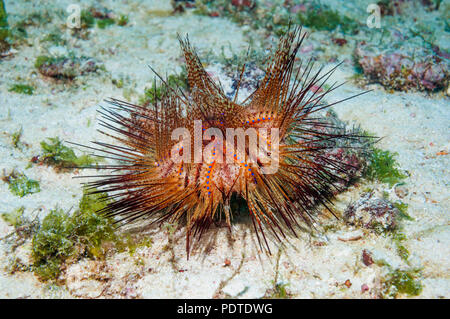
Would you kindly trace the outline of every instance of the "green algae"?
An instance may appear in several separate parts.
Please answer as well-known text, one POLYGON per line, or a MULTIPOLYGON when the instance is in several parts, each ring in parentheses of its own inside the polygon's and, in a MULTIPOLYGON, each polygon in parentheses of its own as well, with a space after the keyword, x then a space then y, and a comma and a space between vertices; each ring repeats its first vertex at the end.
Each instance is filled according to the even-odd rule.
POLYGON ((394 157, 399 154, 374 148, 371 156, 369 159, 370 163, 366 169, 364 174, 367 179, 371 181, 376 180, 380 181, 380 182, 389 184, 391 187, 395 184, 400 182, 408 176, 404 175, 398 168, 398 164, 394 157))
POLYGON ((12 24, 10 30, 10 35, 9 37, 15 46, 22 44, 31 45, 31 42, 27 41, 28 35, 27 28, 31 26, 34 27, 39 27, 50 24, 56 15, 62 17, 65 13, 57 9, 51 9, 51 11, 47 9, 31 12, 26 15, 19 20, 12 24))
POLYGON ((358 25, 355 21, 348 17, 340 14, 336 11, 326 8, 322 8, 317 10, 309 10, 305 13, 299 12, 298 17, 300 24, 309 27, 313 28, 317 30, 323 30, 330 31, 334 30, 339 27, 340 27, 343 32, 350 32, 355 33, 358 29, 358 25))
POLYGON ((9 49, 9 44, 7 41, 7 39, 10 33, 9 27, 7 19, 8 19, 7 13, 5 7, 4 1, 0 0, 0 53, 9 49))
POLYGON ((91 28, 93 27, 95 23, 95 19, 92 14, 91 11, 87 10, 82 10, 80 16, 80 18, 81 28, 85 29, 86 28, 91 28))
POLYGON ((399 255, 402 260, 406 261, 408 260, 410 256, 410 252, 409 251, 404 245, 398 244, 397 245, 397 254, 399 255))
POLYGON ((54 58, 47 56, 38 56, 36 59, 34 66, 38 69, 47 64, 51 64, 58 61, 54 58))
MULTIPOLYGON (((275 5, 271 6, 262 5, 258 2, 238 5, 230 3, 228 0, 219 0, 215 1, 205 0, 197 0, 194 13, 201 15, 212 16, 224 16, 241 25, 247 25, 257 30, 264 29, 279 36, 285 35, 286 27, 291 24, 302 25, 318 30, 331 31, 338 29, 345 33, 357 33, 360 27, 359 23, 354 19, 342 14, 326 5, 315 2, 311 2, 306 4, 304 12, 300 11, 296 14, 291 13, 292 6, 297 4, 287 2, 282 6, 275 5)), ((176 10, 178 3, 173 7, 176 10)))
POLYGON ((272 286, 269 290, 268 288, 263 298, 266 299, 284 299, 292 297, 287 291, 285 287, 289 286, 289 283, 279 281, 280 273, 280 262, 281 256, 283 252, 283 249, 279 248, 277 254, 276 258, 276 262, 274 271, 275 275, 273 280, 271 281, 272 285, 272 286))
POLYGON ((37 276, 43 281, 52 280, 56 280, 60 274, 62 265, 74 262, 83 257, 96 259, 105 257, 108 248, 102 244, 109 241, 114 242, 117 238, 114 232, 113 221, 109 219, 97 214, 96 211, 107 206, 107 201, 104 201, 106 194, 101 193, 93 195, 89 195, 86 189, 84 190, 82 199, 80 201, 79 210, 70 215, 58 208, 51 210, 43 220, 33 237, 32 244, 33 269, 37 276))
MULTIPOLYGON (((147 105, 155 103, 155 101, 161 99, 166 89, 165 85, 156 86, 155 82, 154 87, 145 89, 144 94, 139 100, 139 103, 143 105, 147 105)), ((178 88, 184 89, 188 88, 188 83, 186 70, 182 69, 184 70, 178 74, 174 74, 170 75, 164 80, 170 88, 175 90, 178 88)))
POLYGON ((17 228, 23 225, 25 221, 24 214, 25 207, 21 205, 21 207, 15 209, 10 212, 6 212, 1 214, 3 220, 13 227, 17 228))
POLYGON ((8 31, 9 27, 7 19, 8 18, 7 13, 5 7, 4 1, 2 0, 0 0, 0 40, 5 40, 8 35, 8 31))
POLYGON ((151 247, 152 239, 148 237, 141 239, 134 238, 130 235, 123 235, 117 234, 113 219, 104 216, 98 212, 104 210, 111 201, 104 192, 99 192, 95 189, 89 189, 84 188, 82 197, 79 203, 79 209, 70 215, 58 208, 51 210, 39 226, 33 237, 32 244, 33 272, 43 281, 57 281, 65 265, 69 265, 83 258, 98 260, 104 260, 108 253, 113 251, 120 252, 128 251, 132 256, 138 247, 151 247))
POLYGON ((101 29, 105 29, 107 27, 111 25, 113 25, 117 22, 113 19, 109 18, 104 18, 106 19, 97 19, 96 21, 97 23, 97 27, 101 29))
MULTIPOLYGON (((98 193, 89 193, 89 191, 85 188, 84 187, 82 197, 79 203, 79 208, 81 212, 96 212, 101 210, 105 208, 109 202, 112 202, 108 200, 107 199, 107 194, 102 192, 98 193)), ((95 191, 97 190, 92 190, 95 191)))
POLYGON ((129 234, 119 236, 118 239, 114 244, 115 244, 115 248, 119 253, 126 252, 131 256, 134 256, 138 248, 151 247, 153 243, 153 239, 150 237, 144 237, 138 238, 129 234))
POLYGON ((392 239, 395 245, 397 254, 402 260, 408 264, 410 264, 409 261, 410 253, 408 249, 406 248, 405 243, 407 239, 407 238, 403 231, 402 227, 397 227, 395 231, 392 234, 392 239))
POLYGON ((53 31, 48 33, 42 38, 41 42, 48 42, 52 43, 56 45, 66 45, 67 41, 63 38, 61 33, 58 31, 53 31))
POLYGON ((61 209, 55 209, 50 211, 48 215, 44 219, 37 232, 33 237, 32 244, 32 248, 33 268, 35 273, 43 280, 56 279, 60 273, 60 267, 65 260, 70 256, 74 248, 74 244, 72 240, 74 225, 70 221, 70 217, 64 213, 61 209))
POLYGON ((112 84, 116 86, 118 88, 123 88, 124 84, 124 80, 121 78, 119 79, 113 79, 111 80, 112 84))
POLYGON ((11 86, 8 91, 11 92, 13 92, 21 94, 32 95, 34 91, 34 89, 32 86, 25 84, 15 84, 11 86))
MULTIPOLYGON (((34 66, 40 71, 45 67, 49 67, 54 66, 65 61, 67 59, 75 59, 72 57, 66 57, 64 56, 54 57, 42 55, 36 58, 34 66)), ((63 76, 68 77, 74 77, 75 75, 74 71, 73 70, 70 74, 66 74, 63 76)))
POLYGON ((413 219, 407 212, 408 208, 408 204, 401 202, 402 201, 398 201, 393 203, 396 208, 398 209, 399 213, 399 217, 406 220, 413 221, 414 221, 414 217, 413 219))
MULTIPOLYGON (((115 233, 115 228, 113 225, 113 220, 97 214, 97 209, 106 206, 106 202, 101 202, 96 198, 93 199, 88 199, 91 203, 82 208, 80 202, 80 208, 79 212, 73 215, 71 221, 75 226, 76 244, 83 246, 85 250, 83 256, 90 258, 103 258, 106 256, 107 250, 102 244, 107 241, 113 242, 119 239, 115 233)), ((84 193, 83 197, 90 196, 85 194, 84 193)))
POLYGON ((128 16, 126 15, 120 15, 118 19, 117 20, 117 25, 122 26, 124 26, 128 24, 129 20, 128 16))
POLYGON ((405 294, 409 296, 418 296, 422 291, 423 287, 421 282, 418 278, 420 275, 420 270, 413 269, 409 270, 403 270, 397 269, 387 274, 384 284, 384 296, 396 298, 399 294, 405 294))
POLYGON ((52 22, 54 17, 58 15, 65 14, 60 11, 54 9, 44 8, 43 10, 41 9, 34 11, 30 12, 21 19, 17 24, 23 26, 36 26, 34 27, 42 26, 48 24, 52 22))
POLYGON ((29 194, 40 192, 40 186, 38 181, 28 178, 25 174, 14 171, 10 175, 2 177, 4 182, 8 183, 9 189, 15 196, 23 197, 29 194))
POLYGON ((13 24, 10 30, 10 35, 9 37, 14 45, 25 44, 27 43, 28 34, 27 30, 25 26, 19 23, 13 24))
POLYGON ((263 299, 286 299, 291 298, 291 295, 287 292, 286 287, 290 285, 287 283, 278 283, 274 284, 272 289, 268 289, 263 299))
POLYGON ((43 141, 40 143, 42 150, 42 154, 39 158, 39 161, 47 165, 54 166, 57 170, 70 169, 87 166, 94 164, 99 162, 99 159, 91 156, 87 155, 76 156, 74 150, 64 145, 58 136, 54 138, 48 138, 49 142, 43 141))
POLYGON ((119 16, 119 17, 115 19, 108 16, 107 15, 103 16, 97 16, 99 15, 94 16, 92 8, 88 10, 82 10, 80 16, 81 28, 84 29, 92 28, 96 25, 100 29, 104 29, 112 25, 116 24, 120 26, 124 26, 128 24, 129 20, 128 16, 123 14, 119 16))
MULTIPOLYGON (((383 282, 382 295, 386 298, 395 298, 400 294, 404 294, 410 296, 418 296, 422 291, 422 284, 420 278, 422 269, 418 268, 412 267, 409 258, 411 254, 405 244, 407 237, 403 231, 402 225, 398 225, 390 235, 394 244, 395 244, 397 255, 410 267, 406 269, 395 269, 384 260, 378 260, 374 262, 380 266, 385 266, 390 270, 385 277, 384 275, 383 282)), ((406 214, 407 205, 397 204, 406 216, 408 216, 406 219, 411 220, 407 212, 406 214)))
POLYGON ((271 9, 264 6, 260 6, 256 1, 253 5, 233 5, 229 0, 219 0, 215 1, 207 0, 197 0, 196 5, 195 14, 217 17, 218 16, 223 16, 240 25, 247 25, 254 29, 265 29, 273 31, 275 34, 279 35, 284 33, 284 28, 289 22, 287 11, 280 15, 277 14, 277 6, 273 6, 271 9))
POLYGON ((11 134, 11 141, 14 148, 19 148, 24 144, 20 142, 20 138, 21 139, 23 133, 23 129, 22 126, 19 130, 11 134))
POLYGON ((409 262, 410 253, 407 248, 403 244, 407 238, 403 232, 399 230, 394 233, 392 237, 397 249, 397 253, 400 257, 409 267, 406 269, 394 268, 384 259, 375 260, 375 264, 381 267, 386 267, 388 270, 387 274, 382 277, 382 286, 381 293, 383 298, 396 298, 400 294, 404 294, 408 296, 418 296, 422 291, 423 286, 421 280, 422 268, 412 267, 409 262))

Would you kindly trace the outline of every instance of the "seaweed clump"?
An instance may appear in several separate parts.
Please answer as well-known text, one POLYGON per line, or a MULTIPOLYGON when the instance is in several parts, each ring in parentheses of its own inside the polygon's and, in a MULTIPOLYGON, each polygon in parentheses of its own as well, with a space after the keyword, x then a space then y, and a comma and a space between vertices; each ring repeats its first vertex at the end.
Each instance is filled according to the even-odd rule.
POLYGON ((11 139, 11 142, 14 148, 18 149, 22 149, 24 147, 29 147, 29 144, 25 142, 22 142, 21 140, 23 132, 23 128, 21 126, 20 129, 16 131, 10 135, 11 139))
POLYGON ((124 15, 121 15, 118 17, 110 10, 104 7, 99 6, 95 7, 91 7, 86 10, 82 10, 80 18, 81 22, 81 28, 85 29, 94 27, 96 24, 98 28, 103 29, 109 26, 116 24, 120 26, 125 26, 128 22, 128 16, 124 15))
POLYGON ((40 142, 43 154, 33 158, 32 161, 54 167, 57 171, 70 170, 75 168, 80 167, 91 165, 99 162, 99 159, 91 156, 87 155, 76 156, 74 150, 64 145, 61 140, 57 137, 53 138, 48 138, 49 143, 45 141, 40 142))
POLYGON ((331 31, 337 29, 339 26, 344 33, 357 33, 359 25, 352 19, 326 7, 321 7, 319 8, 311 8, 303 12, 298 12, 298 17, 300 24, 313 28, 317 30, 322 30, 331 31))
MULTIPOLYGON (((315 2, 311 2, 299 4, 295 1, 283 1, 282 5, 271 2, 262 3, 257 1, 249 0, 232 0, 234 1, 222 0, 215 1, 207 0, 200 0, 195 2, 195 11, 197 14, 206 15, 213 17, 225 16, 238 23, 244 25, 248 25, 255 29, 265 29, 279 36, 284 35, 285 31, 285 27, 292 23, 306 26, 318 30, 323 30, 330 31, 338 29, 345 33, 357 33, 360 26, 355 20, 338 12, 325 5, 315 2)), ((194 6, 188 2, 174 1, 174 11, 181 12, 194 6), (184 3, 183 10, 179 10, 180 3, 184 3)))
POLYGON ((23 218, 24 220, 23 214, 25 209, 26 208, 22 206, 8 213, 6 212, 2 213, 1 215, 4 221, 8 223, 10 225, 16 228, 16 227, 20 227, 23 223, 23 218))
POLYGON ((9 27, 7 19, 7 13, 5 7, 4 1, 0 0, 0 53, 8 50, 10 46, 8 42, 7 41, 7 37, 9 36, 10 30, 9 32, 9 27))
POLYGON ((102 6, 93 6, 88 8, 81 11, 80 18, 80 23, 79 27, 75 28, 71 28, 72 35, 84 40, 88 40, 91 32, 90 30, 96 26, 100 29, 104 29, 108 27, 116 24, 119 26, 126 26, 129 20, 127 15, 121 15, 117 16, 114 12, 102 6))
POLYGON ((381 281, 380 293, 379 297, 384 298, 395 298, 400 294, 404 294, 410 296, 418 296, 422 291, 422 284, 420 278, 422 268, 412 266, 409 259, 410 253, 405 244, 407 238, 403 231, 403 224, 400 220, 414 220, 407 213, 407 204, 401 202, 391 203, 385 198, 372 198, 372 193, 362 197, 356 204, 351 204, 347 209, 344 216, 348 223, 374 230, 378 234, 391 238, 396 250, 397 254, 407 266, 406 268, 397 268, 392 266, 385 259, 375 259, 373 255, 366 250, 363 251, 362 258, 365 265, 369 266, 375 263, 381 267, 385 266, 387 270, 386 274, 382 276, 381 281))
POLYGON ((1 177, 4 182, 8 183, 10 191, 16 196, 23 197, 29 194, 36 193, 40 191, 40 186, 38 181, 29 178, 24 174, 13 170, 10 174, 6 176, 1 177))
POLYGON ((375 148, 373 148, 372 154, 370 158, 370 163, 367 167, 363 175, 370 181, 378 180, 382 183, 387 183, 391 187, 395 184, 400 182, 407 177, 407 176, 398 169, 398 164, 395 159, 396 153, 392 153, 375 148))
POLYGON ((79 209, 71 215, 58 208, 51 210, 39 225, 32 239, 32 248, 33 270, 42 281, 60 281, 63 277, 59 277, 67 266, 83 258, 99 260, 104 260, 110 252, 116 251, 121 252, 128 250, 131 256, 138 247, 150 247, 152 242, 151 238, 137 239, 127 235, 116 234, 113 219, 102 216, 98 212, 106 208, 109 202, 106 193, 98 192, 94 189, 89 190, 85 188, 79 204, 79 209))
MULTIPOLYGON (((144 106, 147 106, 154 103, 162 98, 165 88, 162 86, 153 86, 155 87, 145 89, 144 95, 140 98, 139 103, 144 106)), ((176 90, 179 89, 187 89, 188 85, 187 74, 184 68, 183 71, 178 74, 169 75, 165 81, 169 87, 176 90)))
POLYGON ((96 210, 106 206, 106 202, 101 202, 100 199, 105 196, 99 193, 91 198, 85 191, 80 202, 79 209, 75 214, 69 215, 61 209, 57 209, 51 210, 43 220, 33 238, 32 243, 33 270, 43 280, 56 280, 61 272, 63 264, 74 262, 83 257, 94 258, 103 258, 107 251, 106 241, 113 242, 116 238, 111 220, 103 217, 95 213, 96 210))
POLYGON ((418 296, 422 291, 423 287, 421 281, 417 279, 420 275, 420 270, 413 269, 411 270, 403 270, 397 269, 388 273, 383 284, 383 295, 385 296, 394 298, 398 296, 398 294, 405 294, 411 296, 418 296))
POLYGON ((67 43, 66 39, 64 39, 60 30, 55 30, 48 33, 43 37, 41 41, 44 42, 49 42, 57 46, 65 46, 67 43))
POLYGON ((34 91, 34 89, 32 86, 25 84, 14 84, 14 85, 10 87, 9 92, 13 92, 21 94, 32 95, 34 91))

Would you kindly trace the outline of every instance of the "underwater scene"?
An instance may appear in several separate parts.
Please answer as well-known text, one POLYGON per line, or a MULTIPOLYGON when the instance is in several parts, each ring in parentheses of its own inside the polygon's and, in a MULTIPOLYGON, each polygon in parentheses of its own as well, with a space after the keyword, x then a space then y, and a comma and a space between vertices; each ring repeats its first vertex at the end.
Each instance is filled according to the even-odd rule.
POLYGON ((450 155, 450 1, 432 0, 85 0, 0 0, 0 297, 8 299, 332 299, 446 299, 450 297, 450 155))

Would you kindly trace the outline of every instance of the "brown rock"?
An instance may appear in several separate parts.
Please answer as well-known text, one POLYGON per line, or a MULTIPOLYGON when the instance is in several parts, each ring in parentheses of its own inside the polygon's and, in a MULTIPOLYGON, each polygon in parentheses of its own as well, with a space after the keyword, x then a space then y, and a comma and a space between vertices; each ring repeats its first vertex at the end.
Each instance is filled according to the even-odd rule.
POLYGON ((362 253, 362 258, 364 265, 369 266, 373 264, 374 262, 372 256, 370 252, 364 249, 362 253))

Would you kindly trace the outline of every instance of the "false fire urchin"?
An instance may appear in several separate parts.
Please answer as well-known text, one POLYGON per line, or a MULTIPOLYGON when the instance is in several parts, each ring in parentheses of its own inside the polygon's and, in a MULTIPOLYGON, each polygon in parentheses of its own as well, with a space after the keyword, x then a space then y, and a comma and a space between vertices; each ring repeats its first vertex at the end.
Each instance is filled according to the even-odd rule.
MULTIPOLYGON (((322 101, 325 96, 340 86, 333 84, 326 90, 322 88, 336 68, 326 72, 314 72, 311 60, 293 70, 296 56, 306 34, 301 32, 301 28, 293 28, 283 36, 265 71, 265 75, 255 90, 241 103, 237 102, 239 84, 233 99, 228 98, 220 85, 216 84, 202 66, 199 58, 187 39, 179 39, 186 63, 189 92, 169 86, 161 77, 162 95, 154 94, 155 100, 151 106, 141 106, 114 99, 107 100, 109 107, 102 107, 100 125, 115 133, 100 132, 115 139, 119 145, 100 142, 93 142, 103 148, 91 148, 120 163, 113 165, 96 165, 97 169, 112 170, 111 175, 95 176, 97 180, 87 183, 93 192, 107 192, 110 200, 106 208, 100 212, 110 217, 116 216, 119 223, 129 223, 139 219, 151 217, 160 222, 184 220, 186 224, 186 248, 188 258, 192 239, 199 239, 215 219, 224 217, 230 230, 233 211, 230 200, 238 201, 250 214, 259 244, 270 250, 264 230, 269 230, 277 240, 288 230, 297 235, 294 228, 301 221, 310 226, 318 204, 330 211, 331 199, 341 185, 352 177, 355 167, 338 156, 329 156, 342 144, 362 137, 353 132, 333 131, 333 124, 323 120, 317 112, 347 99, 329 104, 322 101), (234 148, 235 137, 226 140, 217 137, 226 135, 231 130, 244 132, 256 131, 258 152, 247 144, 239 149, 234 148), (199 138, 200 151, 194 147, 194 152, 184 146, 187 139, 199 133, 207 135, 199 138), (173 138, 173 133, 182 127, 183 140, 173 138), (264 135, 264 129, 271 132, 264 135), (213 134, 204 134, 213 130, 213 134)), ((240 83, 245 69, 244 65, 240 74, 240 83)))

